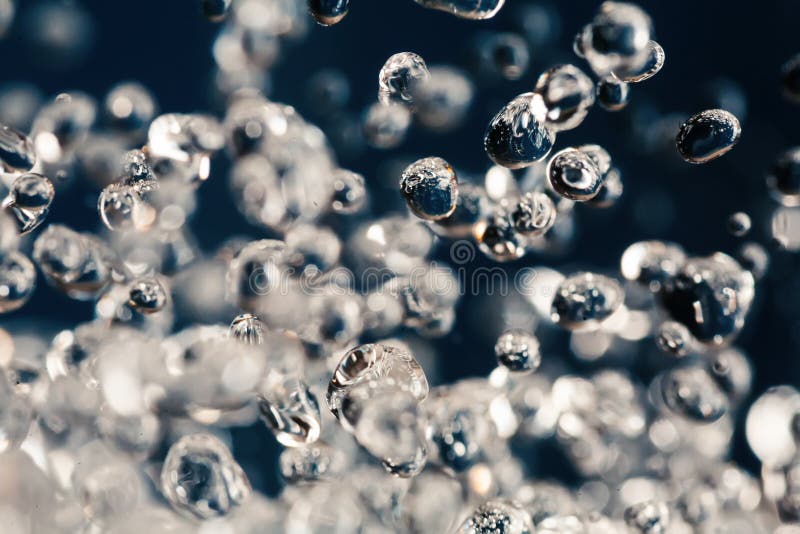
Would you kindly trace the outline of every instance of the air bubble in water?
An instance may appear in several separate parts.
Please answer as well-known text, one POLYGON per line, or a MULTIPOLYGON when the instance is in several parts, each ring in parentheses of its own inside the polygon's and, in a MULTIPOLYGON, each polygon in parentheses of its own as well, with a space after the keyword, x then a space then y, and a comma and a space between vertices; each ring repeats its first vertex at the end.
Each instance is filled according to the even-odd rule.
POLYGON ((552 318, 558 325, 570 330, 576 330, 595 326, 609 317, 622 306, 624 294, 622 289, 616 281, 608 277, 592 273, 578 273, 564 279, 558 287, 552 303, 552 318))
POLYGON ((379 90, 378 95, 381 102, 385 104, 396 103, 413 103, 415 91, 417 87, 426 83, 430 75, 424 60, 417 54, 410 52, 400 52, 389 57, 381 69, 379 75, 379 90))
POLYGON ((735 146, 741 135, 741 127, 737 118, 728 111, 717 109, 703 111, 694 115, 681 125, 676 137, 676 145, 679 153, 684 160, 690 163, 697 164, 707 163, 725 154, 735 146))
POLYGON ((622 81, 628 83, 639 83, 650 78, 659 72, 663 67, 665 60, 665 52, 658 42, 650 40, 647 46, 647 59, 640 65, 622 65, 614 70, 614 75, 622 81))
POLYGON ((250 482, 226 446, 217 438, 209 434, 192 434, 182 438, 171 446, 163 465, 161 473, 161 490, 171 506, 181 513, 201 519, 209 519, 227 514, 247 499, 251 492, 250 482))
POLYGON ((553 156, 547 164, 547 175, 551 186, 555 192, 568 199, 578 201, 584 201, 589 200, 598 194, 602 185, 602 173, 595 163, 594 159, 581 150, 573 148, 566 148, 553 156))
POLYGON ((516 329, 507 331, 500 335, 495 345, 495 355, 499 364, 514 372, 530 372, 536 370, 539 366, 541 362, 541 355, 539 351, 539 342, 535 336, 523 330, 516 329))
POLYGON ((427 8, 434 9, 447 12, 461 18, 480 20, 488 19, 494 17, 505 4, 505 0, 414 0, 419 4, 427 8))
POLYGON ((538 108, 544 108, 545 126, 556 132, 573 129, 581 124, 595 100, 595 88, 591 79, 582 71, 573 65, 566 64, 553 67, 542 74, 537 81, 534 91, 534 105, 538 108))
POLYGON ((547 194, 535 191, 524 195, 516 205, 510 215, 513 224, 516 231, 521 234, 529 237, 534 236, 540 236, 546 233, 555 223, 557 212, 556 208, 553 202, 547 194))
POLYGON ((492 119, 487 128, 484 139, 484 148, 491 159, 497 164, 507 168, 515 169, 529 166, 545 157, 550 151, 555 141, 555 132, 544 124, 545 119, 544 110, 537 110, 534 101, 535 95, 531 93, 526 93, 518 96, 509 103, 492 119))
POLYGON ((348 14, 349 8, 350 0, 307 0, 308 5, 308 9, 313 18, 321 25, 326 26, 330 26, 338 23, 348 14))
POLYGON ((453 214, 456 208, 458 196, 458 187, 456 174, 452 167, 444 159, 436 157, 428 157, 417 161, 407 167, 403 172, 400 184, 400 190, 410 210, 417 216, 425 220, 432 221, 444 219, 453 214))

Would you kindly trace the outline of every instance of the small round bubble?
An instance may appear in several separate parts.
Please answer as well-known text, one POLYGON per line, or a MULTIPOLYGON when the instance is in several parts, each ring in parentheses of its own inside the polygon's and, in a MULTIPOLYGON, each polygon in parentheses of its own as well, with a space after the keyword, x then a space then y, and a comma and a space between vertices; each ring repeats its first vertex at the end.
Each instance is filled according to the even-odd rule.
POLYGON ((430 78, 430 74, 423 58, 413 52, 402 52, 393 55, 389 58, 381 69, 379 75, 379 97, 382 103, 386 104, 393 103, 413 103, 416 87, 423 84, 430 78))
POLYGON ((446 218, 452 214, 456 209, 458 194, 458 187, 456 174, 452 167, 444 159, 436 157, 429 157, 417 161, 410 165, 403 171, 400 186, 401 192, 410 210, 417 216, 425 220, 434 221, 446 218))
POLYGON ((548 195, 544 193, 535 191, 525 194, 519 201, 511 212, 510 217, 516 231, 521 234, 527 236, 539 236, 544 234, 555 224, 557 213, 555 205, 548 195))
POLYGON ((730 151, 738 142, 741 135, 741 127, 737 118, 728 111, 717 109, 711 109, 695 114, 680 126, 675 142, 679 153, 684 160, 693 164, 702 164, 716 159, 730 151))
POLYGON ((495 345, 495 355, 499 364, 514 372, 521 373, 530 372, 536 370, 539 366, 541 362, 541 356, 539 350, 539 341, 531 334, 522 330, 509 330, 500 335, 495 345))
POLYGON ((742 237, 746 235, 751 228, 752 224, 750 216, 743 212, 737 212, 730 215, 727 221, 727 229, 730 234, 736 237, 742 237))
POLYGON ((17 310, 25 304, 34 292, 36 284, 36 271, 31 261, 20 252, 12 251, 0 251, 0 314, 17 310))
POLYGON ((597 84, 597 103, 604 109, 608 111, 619 111, 623 109, 627 106, 629 99, 629 84, 612 75, 604 78, 597 84))
POLYGON ((526 93, 518 96, 497 113, 488 126, 484 138, 484 147, 489 157, 497 164, 510 169, 516 169, 529 166, 547 156, 555 141, 555 132, 545 125, 543 113, 535 108, 534 93, 526 93))
POLYGON ((330 26, 338 23, 347 15, 349 10, 350 0, 307 0, 308 10, 312 17, 322 26, 330 26))
POLYGON ((582 71, 573 65, 566 64, 553 67, 542 74, 537 81, 534 91, 534 100, 537 106, 543 108, 545 116, 545 125, 557 132, 576 128, 584 119, 595 100, 595 91, 594 82, 582 71))
POLYGON ((128 305, 139 313, 148 314, 159 312, 163 309, 167 302, 167 294, 165 289, 161 283, 155 278, 143 278, 134 282, 129 291, 129 296, 128 305))
POLYGON ((567 148, 555 154, 547 164, 547 174, 550 185, 556 193, 570 200, 581 201, 589 200, 598 194, 602 185, 602 175, 600 170, 593 159, 583 151, 573 148, 567 148))

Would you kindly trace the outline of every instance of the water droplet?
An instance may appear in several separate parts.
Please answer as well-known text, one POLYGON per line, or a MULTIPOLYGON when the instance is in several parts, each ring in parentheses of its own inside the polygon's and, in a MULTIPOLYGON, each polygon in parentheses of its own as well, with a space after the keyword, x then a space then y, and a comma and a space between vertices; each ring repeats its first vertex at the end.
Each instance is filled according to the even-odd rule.
POLYGON ((686 255, 681 246, 673 243, 658 241, 642 241, 630 245, 624 252, 621 258, 621 273, 624 278, 631 281, 635 281, 647 287, 652 291, 658 291, 679 272, 686 260, 686 255))
POLYGON ((12 251, 0 251, 0 314, 17 310, 25 304, 34 292, 36 285, 36 272, 32 262, 20 252, 12 251))
POLYGON ((614 70, 614 75, 622 81, 628 83, 639 83, 652 77, 661 70, 665 62, 665 53, 660 44, 650 39, 647 46, 647 59, 639 65, 634 64, 626 65, 622 65, 614 70))
POLYGON ((531 192, 525 194, 516 205, 510 216, 514 227, 517 232, 526 236, 539 236, 544 234, 554 225, 557 215, 557 211, 553 202, 547 194, 540 192, 531 192))
POLYGON ((8 126, 0 125, 0 164, 5 172, 28 172, 33 168, 37 161, 35 148, 32 141, 25 135, 8 126))
POLYGON ((749 215, 743 212, 737 212, 730 215, 727 221, 727 228, 730 234, 736 237, 741 237, 746 235, 749 231, 752 225, 749 215))
POLYGON ((754 295, 755 283, 751 274, 743 269, 730 257, 720 252, 704 258, 694 258, 687 260, 678 273, 660 294, 662 303, 673 318, 688 327, 694 336, 702 342, 720 344, 736 335, 742 327, 754 295))
POLYGON ((535 530, 529 515, 513 501, 493 500, 480 505, 461 525, 458 530, 458 534, 532 534, 535 530))
POLYGON ((363 121, 363 130, 365 138, 369 144, 378 149, 387 149, 394 148, 401 144, 411 123, 411 113, 406 106, 398 104, 386 105, 378 102, 367 108, 363 121))
POLYGON ((747 441, 752 451, 765 466, 778 467, 789 465, 795 457, 798 449, 792 426, 800 410, 800 395, 793 387, 786 385, 773 387, 764 392, 751 406, 748 411, 745 424, 745 432, 747 441))
POLYGON ((334 178, 333 186, 334 192, 331 206, 334 212, 342 214, 350 214, 359 212, 365 205, 367 201, 367 192, 364 177, 357 173, 343 169, 339 169, 334 172, 333 180, 334 178))
POLYGON ((422 126, 437 132, 443 132, 450 131, 460 126, 466 117, 474 96, 475 89, 471 80, 464 72, 450 66, 430 66, 429 71, 430 77, 427 82, 417 87, 414 94, 415 107, 416 111, 415 118, 422 126))
POLYGON ((319 405, 315 396, 300 378, 292 374, 286 375, 279 372, 273 371, 268 373, 258 388, 258 399, 261 418, 274 434, 278 442, 288 447, 299 447, 316 441, 320 435, 321 425, 319 405))
POLYGON ((566 148, 553 156, 548 163, 547 172, 549 182, 554 191, 566 198, 577 201, 587 201, 598 194, 602 185, 603 177, 601 171, 595 163, 594 159, 581 150, 574 148, 566 148))
POLYGON ((458 187, 456 174, 452 167, 444 159, 436 157, 428 157, 417 161, 407 167, 403 172, 400 184, 401 192, 410 210, 420 218, 431 221, 440 220, 452 215, 456 208, 458 195, 458 187))
POLYGON ((26 173, 16 178, 12 184, 10 194, 3 202, 3 206, 15 219, 19 233, 23 235, 30 232, 39 226, 44 220, 49 212, 49 208, 55 196, 55 191, 51 182, 44 176, 34 173, 26 173))
POLYGON ((741 127, 737 118, 726 110, 713 109, 704 111, 692 116, 685 122, 681 126, 676 137, 676 145, 681 156, 685 161, 695 164, 706 163, 723 155, 732 149, 739 140, 741 133, 741 127))
POLYGON ((114 86, 107 94, 104 103, 104 113, 110 127, 118 131, 138 138, 145 130, 155 116, 157 107, 154 97, 149 90, 138 82, 123 82, 114 86))
POLYGON ((378 95, 381 102, 385 104, 396 103, 413 103, 415 90, 419 86, 425 84, 430 77, 427 67, 423 58, 413 52, 400 52, 389 57, 381 69, 379 75, 379 90, 378 95))
POLYGON ((313 18, 322 26, 330 26, 338 23, 346 16, 349 10, 350 0, 308 0, 308 9, 313 18))
POLYGON ((711 355, 708 365, 708 371, 732 402, 738 402, 744 399, 750 392, 753 375, 751 365, 745 354, 735 348, 726 348, 711 355))
POLYGON ((628 507, 624 512, 624 519, 626 524, 643 534, 666 534, 668 528, 670 524, 670 512, 667 504, 660 501, 643 501, 628 507))
POLYGON ((760 280, 764 277, 768 270, 770 262, 770 258, 764 247, 757 243, 753 242, 746 242, 738 250, 737 258, 742 267, 751 273, 756 281, 760 280))
POLYGON ((171 446, 163 465, 161 476, 161 489, 170 505, 179 512, 202 519, 207 519, 228 514, 235 507, 243 503, 250 495, 251 489, 248 479, 227 448, 219 439, 209 434, 194 434, 183 437, 171 446))
POLYGON ((476 46, 480 69, 485 73, 508 80, 518 80, 525 74, 529 66, 530 56, 527 43, 522 36, 512 33, 505 32, 497 33, 480 34, 476 40, 476 46))
POLYGON ((657 346, 664 352, 673 356, 680 357, 686 356, 693 348, 694 342, 694 338, 686 327, 682 324, 675 321, 664 321, 659 328, 656 337, 657 346))
POLYGON ((649 48, 651 28, 651 18, 639 7, 629 3, 606 1, 600 7, 591 24, 583 32, 583 50, 587 60, 597 73, 603 75, 615 70, 640 69, 650 58, 649 48))
POLYGON ((556 132, 573 129, 581 124, 595 100, 595 88, 591 79, 582 71, 573 65, 566 64, 552 67, 541 75, 537 81, 534 91, 534 104, 537 108, 542 107, 544 111, 545 126, 556 132))
POLYGON ((94 99, 86 94, 74 92, 60 94, 56 99, 39 110, 32 128, 32 136, 38 157, 46 163, 56 164, 67 159, 80 146, 84 143, 96 118, 96 104, 94 99))
POLYGON ((513 261, 525 255, 525 239, 515 229, 507 213, 501 209, 496 209, 475 225, 473 231, 480 250, 488 257, 499 262, 513 261))
POLYGON ((576 330, 593 327, 609 317, 622 306, 624 294, 622 289, 616 281, 606 276, 590 273, 578 273, 564 279, 558 287, 552 303, 552 318, 558 325, 570 330, 576 330))
POLYGON ((505 0, 414 0, 423 7, 447 12, 459 17, 467 19, 482 20, 488 19, 494 17, 504 5, 505 0))
POLYGON ((245 313, 234 318, 229 328, 229 336, 249 345, 260 345, 264 343, 264 334, 266 330, 266 325, 256 315, 245 313))
POLYGON ((98 199, 98 210, 101 220, 107 228, 114 231, 143 230, 150 226, 153 221, 154 215, 153 211, 142 199, 137 190, 132 187, 120 184, 111 184, 102 191, 98 199))
POLYGON ((695 421, 705 423, 710 423, 722 417, 729 410, 729 402, 727 397, 708 372, 704 368, 695 366, 674 368, 661 378, 661 395, 666 406, 675 413, 695 421))
POLYGON ((510 330, 503 333, 498 339, 495 345, 495 354, 499 364, 515 372, 528 372, 536 370, 539 366, 541 362, 541 355, 539 351, 539 341, 531 334, 522 330, 510 330))
POLYGON ((290 484, 315 482, 321 480, 332 479, 343 474, 346 463, 346 459, 343 452, 320 441, 307 446, 286 448, 281 454, 279 460, 280 473, 284 480, 290 484))
POLYGON ((168 297, 165 289, 158 279, 154 278, 142 278, 135 281, 130 287, 128 305, 139 313, 146 314, 150 314, 159 312, 166 306, 168 297))
POLYGON ((597 86, 597 100, 599 105, 608 111, 619 111, 623 109, 627 106, 629 99, 629 84, 612 75, 601 79, 597 86))
POLYGON ((513 169, 526 167, 547 156, 555 141, 555 133, 544 124, 544 110, 535 108, 534 93, 526 93, 518 96, 509 103, 492 119, 487 128, 484 139, 484 147, 488 155, 496 164, 513 169))

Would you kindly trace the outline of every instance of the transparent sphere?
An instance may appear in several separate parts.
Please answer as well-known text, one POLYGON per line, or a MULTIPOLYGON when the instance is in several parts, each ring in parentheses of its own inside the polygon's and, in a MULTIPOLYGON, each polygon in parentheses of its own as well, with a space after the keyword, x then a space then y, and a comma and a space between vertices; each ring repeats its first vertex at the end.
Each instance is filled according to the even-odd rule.
POLYGON ((423 126, 433 131, 442 132, 450 131, 461 125, 466 118, 474 97, 475 88, 469 77, 462 71, 450 66, 430 66, 429 71, 430 76, 427 81, 416 88, 414 94, 415 120, 423 126))
POLYGON ((782 467, 790 464, 795 457, 798 449, 793 427, 800 411, 800 393, 793 387, 785 385, 770 388, 759 397, 749 408, 745 423, 745 433, 748 444, 753 452, 765 466, 776 467, 782 467))
POLYGON ((675 368, 664 375, 660 382, 662 399, 667 407, 673 412, 679 415, 701 423, 711 423, 721 418, 729 410, 729 402, 728 398, 711 376, 704 368, 696 366, 689 366, 675 368))
POLYGON ((600 7, 590 26, 585 30, 584 47, 587 59, 597 73, 602 73, 632 64, 637 67, 648 59, 648 46, 651 34, 651 20, 643 10, 634 4, 610 1, 605 1, 600 7))
POLYGON ((746 235, 749 231, 752 225, 749 215, 743 212, 737 212, 730 215, 727 221, 727 228, 730 234, 736 237, 741 237, 746 235))
POLYGON ((536 370, 539 366, 541 362, 541 355, 539 351, 539 340, 533 335, 523 330, 516 329, 507 331, 500 335, 495 345, 495 355, 499 364, 514 372, 530 372, 536 370))
POLYGON ((767 177, 767 184, 773 196, 783 204, 787 206, 796 206, 800 205, 800 147, 795 147, 784 152, 775 160, 767 177))
POLYGON ((444 219, 453 214, 457 206, 458 192, 458 186, 456 174, 452 167, 444 159, 436 157, 430 157, 418 160, 410 165, 403 171, 400 186, 401 192, 410 210, 417 216, 425 220, 432 221, 444 219))
POLYGON ((516 205, 511 212, 510 217, 516 231, 521 234, 529 237, 534 236, 539 236, 545 234, 555 223, 557 212, 555 205, 548 195, 541 192, 531 192, 525 194, 516 205))
POLYGON ((0 165, 5 172, 28 172, 33 168, 37 161, 36 150, 31 139, 27 136, 6 125, 0 125, 0 165))
POLYGON ((627 106, 629 99, 629 84, 612 75, 604 78, 599 81, 597 85, 597 103, 604 109, 608 111, 619 111, 623 109, 627 106))
POLYGON ((500 262, 512 261, 521 258, 526 253, 525 244, 525 238, 517 232, 508 214, 503 209, 496 209, 476 224, 473 229, 473 234, 481 252, 491 259, 500 262))
POLYGON ((247 313, 239 315, 233 319, 229 328, 228 335, 232 338, 249 345, 260 345, 264 343, 264 334, 266 330, 266 325, 255 315, 247 313))
POLYGON ((547 172, 549 183, 553 190, 560 195, 570 200, 581 201, 589 200, 599 193, 603 180, 603 175, 593 159, 586 152, 573 148, 567 148, 555 154, 548 163, 547 172))
POLYGON ((657 291, 678 273, 686 260, 686 255, 682 247, 674 243, 659 241, 642 241, 630 245, 623 253, 620 263, 620 272, 625 279, 637 282, 649 288, 653 291, 657 291))
POLYGON ((107 121, 112 128, 123 133, 139 135, 144 131, 153 119, 157 111, 157 105, 151 92, 145 87, 137 82, 123 82, 114 86, 106 96, 103 110, 107 121))
POLYGON ((481 70, 489 74, 509 80, 516 80, 521 78, 526 72, 529 66, 530 56, 527 43, 523 37, 517 34, 505 33, 492 33, 479 35, 476 42, 477 53, 481 70))
POLYGON ((334 172, 333 181, 333 189, 334 191, 331 206, 334 212, 342 214, 350 214, 359 212, 365 205, 367 201, 367 192, 364 177, 357 173, 343 169, 339 169, 334 172))
POLYGON ((379 90, 378 95, 381 102, 385 104, 396 103, 413 103, 415 91, 417 87, 424 84, 431 77, 423 58, 413 52, 401 52, 391 56, 385 63, 379 72, 379 90))
POLYGON ((552 320, 560 326, 569 330, 578 330, 594 327, 609 317, 623 305, 624 292, 618 283, 613 279, 602 275, 584 272, 567 277, 560 283, 552 302, 552 320))
POLYGON ((338 23, 346 16, 349 10, 350 0, 307 0, 308 10, 317 23, 323 26, 330 26, 338 23))
POLYGON ((544 114, 535 106, 535 93, 526 93, 516 97, 494 116, 488 126, 484 138, 484 147, 491 160, 497 164, 507 168, 514 169, 529 166, 547 156, 555 141, 555 131, 545 124, 544 114))
POLYGON ((34 173, 25 173, 15 179, 12 185, 8 198, 3 201, 3 205, 16 221, 18 230, 21 236, 30 232, 39 226, 45 219, 55 195, 55 191, 51 182, 44 176, 34 173))
POLYGON ((367 109, 363 119, 363 131, 366 141, 372 146, 379 149, 387 149, 394 148, 401 144, 405 138, 407 130, 411 123, 411 113, 405 106, 398 104, 384 104, 379 102, 372 105, 367 109))
POLYGON ((755 284, 752 274, 746 271, 733 259, 723 253, 716 253, 711 256, 703 258, 691 258, 685 262, 678 273, 659 295, 662 303, 673 319, 685 325, 696 338, 705 343, 721 344, 738 334, 742 327, 754 296, 755 284))
POLYGON ((18 309, 24 305, 34 292, 36 285, 36 271, 31 261, 20 252, 12 251, 0 251, 0 313, 7 313, 18 309))
POLYGON ((166 290, 157 278, 141 278, 135 281, 131 286, 129 290, 129 294, 128 305, 137 312, 144 314, 150 314, 159 312, 166 306, 168 298, 166 290))
POLYGON ((174 509, 182 514, 201 519, 207 519, 228 514, 250 496, 251 489, 248 479, 226 446, 217 438, 209 434, 191 434, 183 437, 171 446, 163 465, 161 473, 161 490, 167 500, 174 509))
POLYGON ((458 534, 529 534, 535 532, 530 516, 517 504, 511 501, 493 500, 480 505, 460 526, 457 530, 458 534))
POLYGON ((642 62, 637 61, 632 63, 623 64, 614 69, 614 75, 620 80, 627 83, 639 83, 652 77, 661 70, 665 62, 665 53, 660 44, 650 39, 646 48, 646 58, 642 62))
POLYGON ((741 135, 741 127, 737 118, 729 112, 721 109, 713 109, 700 112, 694 115, 681 125, 676 137, 676 145, 679 153, 683 159, 689 163, 696 164, 706 163, 723 155, 732 149, 738 142, 741 135))
POLYGON ((670 355, 678 357, 686 356, 693 349, 694 339, 687 327, 677 321, 664 321, 659 327, 656 336, 656 344, 662 351, 670 355))
POLYGON ((537 81, 534 91, 534 105, 543 109, 545 126, 557 132, 576 128, 584 119, 595 100, 595 88, 591 79, 582 71, 573 65, 566 64, 553 67, 542 74, 537 81))
POLYGON ((297 269, 297 273, 310 275, 329 271, 338 263, 341 250, 341 242, 333 231, 325 227, 308 224, 301 224, 294 227, 287 232, 285 238, 287 248, 288 262, 291 266, 297 269))
POLYGON ((120 184, 113 184, 106 187, 101 193, 98 199, 98 210, 102 222, 109 229, 113 231, 142 230, 150 226, 155 215, 152 209, 146 205, 135 188, 120 184))

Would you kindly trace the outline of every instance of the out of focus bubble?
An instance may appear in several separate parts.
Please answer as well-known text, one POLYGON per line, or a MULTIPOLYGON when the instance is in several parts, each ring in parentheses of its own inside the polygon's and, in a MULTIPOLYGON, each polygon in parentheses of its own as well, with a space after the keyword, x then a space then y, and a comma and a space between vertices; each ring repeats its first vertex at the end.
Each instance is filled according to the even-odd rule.
POLYGON ((94 42, 94 22, 89 12, 78 3, 56 0, 48 0, 32 6, 21 14, 25 40, 38 64, 47 69, 64 70, 74 67, 85 60, 94 42))

